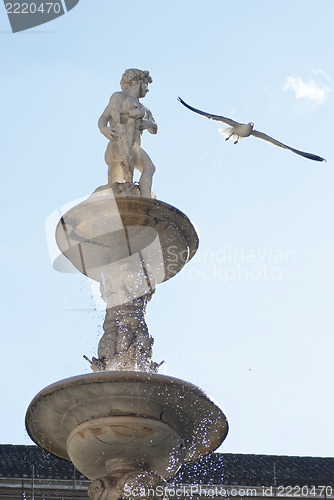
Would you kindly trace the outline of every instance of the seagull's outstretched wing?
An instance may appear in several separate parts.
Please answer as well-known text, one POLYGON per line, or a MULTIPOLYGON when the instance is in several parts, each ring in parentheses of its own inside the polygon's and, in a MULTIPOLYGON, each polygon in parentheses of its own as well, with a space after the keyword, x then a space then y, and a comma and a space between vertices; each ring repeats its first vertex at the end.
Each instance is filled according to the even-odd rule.
POLYGON ((189 105, 179 97, 178 98, 179 102, 180 102, 186 107, 191 110, 208 118, 213 120, 222 122, 227 124, 233 127, 233 126, 240 125, 239 123, 231 119, 222 116, 210 114, 197 109, 189 105))
POLYGON ((287 149, 297 154, 312 160, 324 162, 326 162, 327 161, 323 158, 319 156, 310 153, 304 152, 298 150, 288 146, 265 134, 256 130, 252 130, 251 135, 258 138, 263 140, 269 142, 274 145, 282 148, 287 149))

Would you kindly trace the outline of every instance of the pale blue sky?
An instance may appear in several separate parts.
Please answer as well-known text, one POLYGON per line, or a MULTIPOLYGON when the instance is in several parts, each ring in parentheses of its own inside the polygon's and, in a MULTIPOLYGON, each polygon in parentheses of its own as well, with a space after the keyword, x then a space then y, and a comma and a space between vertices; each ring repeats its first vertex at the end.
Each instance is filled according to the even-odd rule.
POLYGON ((60 379, 91 371, 82 355, 95 356, 104 315, 95 309, 88 281, 79 275, 66 275, 53 271, 47 248, 44 225, 48 216, 62 205, 87 194, 106 181, 105 140, 97 128, 97 121, 126 67, 148 69, 154 79, 144 103, 150 108, 159 126, 158 136, 143 135, 143 146, 157 166, 153 189, 158 198, 183 210, 198 228, 201 245, 197 255, 178 277, 160 285, 148 307, 147 322, 155 340, 154 361, 166 360, 161 372, 199 385, 222 406, 230 422, 230 432, 219 452, 333 456, 333 343, 334 319, 333 296, 334 261, 333 146, 332 132, 334 63, 333 58, 333 1, 224 1, 114 2, 110 0, 81 0, 71 12, 44 26, 12 35, 4 6, 0 6, 1 94, 1 155, 2 175, 0 204, 2 217, 1 272, 2 307, 1 392, 1 443, 32 444, 24 429, 25 408, 40 389, 60 379), (326 163, 313 162, 251 137, 234 146, 218 133, 219 125, 185 109, 177 100, 178 95, 197 108, 247 122, 290 146, 328 158, 326 163))

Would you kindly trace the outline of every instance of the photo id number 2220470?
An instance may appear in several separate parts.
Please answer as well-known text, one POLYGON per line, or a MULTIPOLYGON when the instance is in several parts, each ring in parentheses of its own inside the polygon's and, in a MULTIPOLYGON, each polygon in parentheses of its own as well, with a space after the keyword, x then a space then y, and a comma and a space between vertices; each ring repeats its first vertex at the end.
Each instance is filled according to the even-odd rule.
POLYGON ((320 486, 316 487, 306 486, 301 486, 295 485, 297 486, 278 486, 276 489, 276 495, 274 496, 281 497, 319 497, 323 497, 327 498, 333 496, 333 488, 330 486, 320 486))
POLYGON ((59 2, 33 2, 29 3, 25 2, 7 2, 5 5, 7 14, 52 14, 50 13, 59 14, 63 8, 59 2))

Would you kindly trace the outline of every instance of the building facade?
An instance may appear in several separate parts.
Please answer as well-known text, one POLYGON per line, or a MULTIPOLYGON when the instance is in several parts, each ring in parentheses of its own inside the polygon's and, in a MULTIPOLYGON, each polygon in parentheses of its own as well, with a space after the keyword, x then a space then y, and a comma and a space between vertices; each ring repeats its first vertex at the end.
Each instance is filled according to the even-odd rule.
MULTIPOLYGON (((334 500, 334 458, 297 457, 262 455, 224 454, 215 453, 194 463, 182 467, 177 475, 169 480, 167 486, 156 491, 147 492, 150 498, 160 500, 167 497, 174 499, 215 499, 240 500, 244 499, 265 500, 272 497, 288 500, 311 500, 315 499, 334 500)), ((63 500, 67 499, 88 500, 87 491, 90 481, 77 471, 71 463, 56 457, 35 446, 13 445, 0 445, 0 499, 9 500, 63 500)), ((141 491, 132 492, 140 500, 141 491)))

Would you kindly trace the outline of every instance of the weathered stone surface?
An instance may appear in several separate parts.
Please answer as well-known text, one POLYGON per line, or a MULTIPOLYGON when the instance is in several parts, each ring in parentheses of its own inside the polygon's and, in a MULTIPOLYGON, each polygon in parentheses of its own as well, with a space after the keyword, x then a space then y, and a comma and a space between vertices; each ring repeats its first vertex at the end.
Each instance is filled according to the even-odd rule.
POLYGON ((121 91, 114 93, 99 120, 98 125, 101 132, 109 141, 105 155, 105 160, 108 166, 108 188, 123 182, 132 185, 135 168, 142 174, 139 181, 140 195, 147 197, 153 196, 151 190, 155 167, 149 156, 141 147, 141 136, 144 130, 148 130, 152 134, 156 134, 158 128, 150 110, 141 104, 139 99, 145 97, 148 91, 148 84, 153 82, 148 71, 143 71, 136 69, 129 69, 124 72, 121 82, 121 91))
POLYGON ((167 484, 160 476, 155 473, 149 473, 140 469, 129 472, 123 472, 118 471, 113 474, 107 476, 93 481, 88 490, 88 495, 91 500, 117 500, 123 498, 127 498, 131 500, 139 499, 143 500, 148 499, 153 497, 153 491, 157 491, 156 488, 159 487, 163 489, 167 484))
POLYGON ((143 296, 121 305, 109 308, 107 304, 105 320, 103 326, 104 334, 99 343, 98 350, 98 360, 93 359, 92 369, 95 371, 103 369, 108 370, 146 371, 153 372, 157 372, 158 364, 151 362, 153 339, 149 333, 145 319, 145 311, 147 302, 151 299, 151 294, 147 294, 143 296))
POLYGON ((92 480, 107 476, 110 472, 110 468, 121 460, 134 460, 135 468, 155 473, 164 478, 174 475, 182 464, 189 461, 194 461, 216 449, 226 437, 228 426, 227 421, 222 411, 198 387, 178 379, 161 375, 138 372, 118 372, 107 371, 78 376, 58 382, 46 388, 35 397, 28 409, 26 419, 26 427, 31 438, 46 450, 62 458, 72 461, 78 470, 92 480))
POLYGON ((56 227, 56 240, 59 247, 62 252, 80 272, 99 282, 107 281, 108 275, 123 273, 117 268, 136 262, 142 262, 141 266, 146 268, 149 281, 145 290, 154 289, 155 285, 174 277, 196 253, 199 241, 195 228, 187 216, 176 208, 162 201, 155 199, 142 198, 134 196, 115 196, 110 188, 92 195, 85 201, 69 210, 62 218, 56 227))

